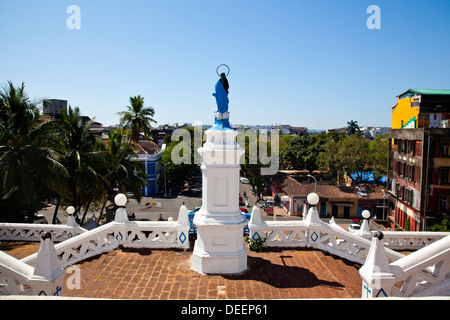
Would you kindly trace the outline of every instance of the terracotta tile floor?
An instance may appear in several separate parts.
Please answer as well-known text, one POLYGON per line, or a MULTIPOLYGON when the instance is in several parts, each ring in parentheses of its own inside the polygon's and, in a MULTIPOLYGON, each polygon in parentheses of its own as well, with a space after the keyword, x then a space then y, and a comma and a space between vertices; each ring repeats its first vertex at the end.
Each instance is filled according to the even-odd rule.
MULTIPOLYGON (((303 249, 289 250, 280 250, 274 249, 261 253, 248 252, 248 270, 239 275, 202 275, 190 269, 192 252, 188 251, 141 249, 137 250, 120 249, 91 258, 79 263, 81 284, 81 289, 68 289, 67 282, 70 273, 65 276, 63 296, 94 298, 143 299, 290 299, 303 298, 361 298, 361 278, 358 272, 359 265, 328 255, 320 251, 303 249)), ((22 258, 38 250, 38 244, 29 244, 14 246, 1 243, 0 249, 18 258, 22 258)))

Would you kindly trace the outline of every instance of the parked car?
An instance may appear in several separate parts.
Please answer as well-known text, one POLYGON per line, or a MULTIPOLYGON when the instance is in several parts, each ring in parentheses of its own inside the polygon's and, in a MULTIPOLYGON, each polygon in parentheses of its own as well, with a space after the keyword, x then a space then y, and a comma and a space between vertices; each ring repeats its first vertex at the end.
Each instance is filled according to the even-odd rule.
POLYGON ((34 216, 34 220, 33 223, 36 224, 48 224, 48 221, 47 221, 45 216, 43 214, 39 214, 37 212, 34 216))
POLYGON ((359 223, 353 222, 349 225, 348 230, 349 232, 354 234, 355 233, 360 230, 361 226, 359 223))
POLYGON ((241 183, 245 184, 249 184, 249 180, 247 178, 241 177, 240 180, 241 183))

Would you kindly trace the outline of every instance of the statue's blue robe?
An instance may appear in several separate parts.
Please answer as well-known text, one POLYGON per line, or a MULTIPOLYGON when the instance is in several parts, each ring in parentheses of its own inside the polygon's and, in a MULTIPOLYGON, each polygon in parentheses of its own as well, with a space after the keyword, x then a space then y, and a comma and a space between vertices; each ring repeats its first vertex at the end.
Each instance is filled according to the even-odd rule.
MULTIPOLYGON (((215 86, 215 93, 213 93, 213 95, 216 99, 218 110, 217 112, 222 114, 228 111, 228 106, 229 102, 228 95, 220 80, 218 80, 215 86)), ((216 118, 213 127, 213 129, 220 130, 233 130, 230 125, 228 117, 227 119, 220 119, 220 120, 216 118)))
POLYGON ((215 96, 217 105, 218 107, 218 111, 216 112, 223 113, 224 113, 228 111, 228 106, 229 102, 228 95, 222 84, 220 80, 218 80, 215 86, 215 92, 213 95, 215 96))

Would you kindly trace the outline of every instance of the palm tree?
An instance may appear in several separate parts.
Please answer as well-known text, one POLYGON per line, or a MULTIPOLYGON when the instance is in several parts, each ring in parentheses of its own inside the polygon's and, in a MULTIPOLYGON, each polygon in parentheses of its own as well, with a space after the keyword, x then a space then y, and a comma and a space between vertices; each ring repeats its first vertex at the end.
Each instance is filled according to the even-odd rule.
POLYGON ((112 202, 117 193, 125 193, 132 192, 135 196, 137 201, 140 202, 142 194, 142 189, 145 185, 147 176, 145 172, 144 164, 138 159, 135 151, 129 143, 124 142, 124 134, 123 130, 114 130, 107 133, 108 135, 108 141, 105 147, 105 151, 109 153, 111 161, 108 171, 104 176, 107 181, 104 185, 104 189, 102 212, 108 200, 112 202))
POLYGON ((347 122, 347 133, 348 135, 352 135, 356 133, 356 132, 360 130, 359 127, 358 122, 356 121, 351 120, 350 122, 347 122))
POLYGON ((144 98, 139 95, 130 98, 130 104, 127 108, 127 111, 118 112, 117 114, 121 116, 120 126, 123 126, 129 130, 129 141, 138 142, 139 140, 139 133, 143 132, 145 137, 147 138, 151 136, 151 122, 156 123, 156 121, 152 118, 155 113, 153 107, 144 107, 144 98))
POLYGON ((69 106, 68 112, 62 111, 60 120, 63 158, 63 162, 69 173, 69 177, 64 181, 68 188, 68 194, 63 198, 65 204, 74 206, 76 215, 84 206, 85 212, 81 221, 83 221, 88 208, 93 201, 99 201, 103 194, 100 190, 107 181, 102 173, 106 171, 110 166, 111 158, 108 152, 105 151, 101 143, 97 138, 89 133, 92 121, 85 123, 82 118, 78 107, 73 109, 69 106))
POLYGON ((66 177, 68 173, 64 166, 60 163, 61 157, 51 146, 51 138, 53 131, 53 123, 49 122, 39 123, 38 119, 39 113, 35 104, 31 103, 25 92, 25 86, 23 82, 20 87, 16 87, 9 81, 7 85, 0 92, 0 214, 3 215, 2 220, 17 221, 32 221, 35 212, 41 208, 41 201, 52 192, 64 192, 65 186, 61 182, 61 177, 66 177))

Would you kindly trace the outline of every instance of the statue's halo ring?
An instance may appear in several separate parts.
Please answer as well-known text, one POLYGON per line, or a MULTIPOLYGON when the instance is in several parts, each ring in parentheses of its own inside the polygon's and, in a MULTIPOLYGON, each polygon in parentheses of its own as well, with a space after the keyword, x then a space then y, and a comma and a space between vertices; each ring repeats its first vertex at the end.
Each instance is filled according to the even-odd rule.
POLYGON ((219 69, 221 66, 225 66, 228 70, 228 73, 225 75, 228 76, 230 72, 230 68, 225 64, 222 64, 218 66, 216 70, 217 75, 220 77, 219 70, 219 69))

